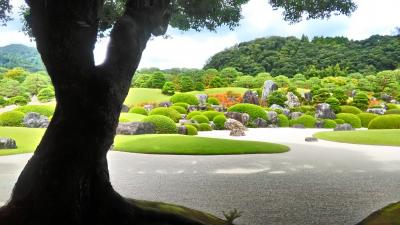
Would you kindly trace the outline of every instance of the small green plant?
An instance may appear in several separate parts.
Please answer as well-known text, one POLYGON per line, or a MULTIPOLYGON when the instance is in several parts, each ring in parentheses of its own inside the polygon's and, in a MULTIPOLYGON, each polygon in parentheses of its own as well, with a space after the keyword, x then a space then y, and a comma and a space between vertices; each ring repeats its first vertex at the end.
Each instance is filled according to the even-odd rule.
POLYGON ((138 114, 145 115, 147 116, 148 114, 147 110, 142 107, 132 107, 129 111, 129 113, 134 113, 138 114))
POLYGON ((201 123, 200 125, 199 123, 198 130, 201 131, 212 131, 212 130, 211 126, 207 123, 201 123))
POLYGON ((173 120, 174 122, 178 122, 178 120, 182 118, 180 113, 174 109, 172 108, 159 107, 152 109, 149 113, 149 115, 161 115, 166 116, 173 120))
POLYGON ((291 126, 292 125, 299 124, 304 125, 304 127, 309 128, 314 128, 315 126, 316 120, 313 116, 307 115, 303 115, 298 118, 290 121, 291 126))
POLYGON ((215 117, 219 115, 223 115, 223 114, 222 112, 212 111, 206 111, 201 114, 205 116, 211 121, 215 118, 215 117))
POLYGON ((177 102, 179 103, 174 103, 173 106, 180 106, 186 109, 187 110, 188 109, 190 105, 186 103, 182 102, 177 102))
POLYGON ((400 109, 396 108, 397 109, 390 109, 385 112, 386 115, 391 114, 400 114, 400 109))
POLYGON ((369 104, 369 100, 368 96, 364 93, 358 93, 353 99, 352 105, 362 110, 366 110, 367 109, 369 104))
POLYGON ((341 119, 345 121, 345 123, 347 123, 351 124, 353 128, 361 128, 361 122, 360 118, 356 115, 349 113, 340 113, 336 115, 338 119, 341 119))
POLYGON ((350 113, 355 115, 361 113, 363 113, 361 112, 363 111, 358 108, 354 106, 340 106, 341 110, 341 113, 350 113))
POLYGON ((289 127, 289 120, 287 116, 283 114, 278 114, 278 126, 281 127, 289 127))
POLYGON ((227 110, 230 112, 236 112, 245 113, 249 114, 251 120, 253 120, 257 118, 267 119, 267 115, 265 111, 262 107, 256 105, 244 103, 240 103, 242 104, 237 104, 232 106, 227 110))
POLYGON ((175 94, 175 88, 173 83, 171 82, 165 82, 162 88, 162 94, 163 94, 171 96, 175 94))
POLYGON ((368 126, 371 120, 372 120, 378 116, 378 115, 371 113, 361 113, 356 115, 360 118, 362 127, 367 128, 368 128, 368 126))
POLYGON ((180 113, 181 114, 187 114, 187 110, 183 107, 174 105, 174 106, 169 107, 173 109, 174 109, 180 113))
POLYGON ((338 124, 343 124, 346 122, 342 119, 335 119, 334 121, 338 124))
POLYGON ((159 115, 150 115, 142 120, 142 122, 147 122, 151 123, 155 126, 157 135, 158 134, 173 134, 177 133, 177 128, 174 121, 168 117, 167 116, 159 115))
POLYGON ((195 117, 194 115, 191 119, 199 123, 209 123, 209 120, 206 116, 202 115, 196 115, 195 117))
POLYGON ((30 99, 24 96, 17 96, 13 97, 10 97, 12 98, 8 99, 8 104, 11 105, 13 104, 21 106, 27 105, 30 100, 30 99))
POLYGON ((218 115, 220 116, 216 116, 213 121, 215 125, 215 127, 217 130, 221 130, 225 129, 225 126, 224 126, 227 119, 226 118, 224 115, 218 115))
POLYGON ((207 99, 207 103, 211 104, 212 105, 219 105, 220 103, 218 99, 214 97, 210 97, 207 99))
POLYGON ((21 127, 22 125, 23 119, 25 115, 24 113, 16 111, 8 111, 10 112, 5 112, 1 114, 0 115, 0 126, 4 126, 21 127))
POLYGON ((183 125, 186 127, 187 131, 187 135, 193 136, 198 134, 198 132, 196 128, 196 127, 186 124, 188 125, 183 125))
POLYGON ((41 102, 48 102, 52 100, 55 96, 55 92, 54 91, 51 87, 46 87, 48 88, 44 88, 40 90, 37 96, 38 100, 41 102))
POLYGON ((325 119, 324 122, 324 123, 323 127, 326 128, 336 128, 337 124, 334 120, 329 119, 325 119))
POLYGON ((243 212, 239 212, 236 208, 232 210, 231 210, 228 212, 227 213, 223 211, 223 214, 226 219, 226 223, 229 225, 234 225, 234 220, 240 217, 241 217, 243 212))
POLYGON ((198 115, 202 115, 202 112, 198 111, 193 111, 189 113, 186 118, 188 119, 192 119, 193 117, 198 115))
POLYGON ((193 94, 183 93, 175 93, 170 99, 171 102, 174 103, 182 102, 186 103, 190 105, 198 105, 199 103, 197 98, 193 94))
POLYGON ((400 115, 382 115, 384 116, 379 116, 370 121, 369 126, 368 124, 368 129, 400 129, 400 115))
POLYGON ((338 99, 334 97, 329 97, 331 98, 328 98, 325 102, 330 105, 330 107, 336 114, 341 112, 340 103, 338 99))
POLYGON ((275 91, 268 96, 267 101, 268 105, 270 106, 274 104, 278 105, 283 106, 285 105, 285 101, 287 101, 287 98, 285 94, 281 91, 275 91))

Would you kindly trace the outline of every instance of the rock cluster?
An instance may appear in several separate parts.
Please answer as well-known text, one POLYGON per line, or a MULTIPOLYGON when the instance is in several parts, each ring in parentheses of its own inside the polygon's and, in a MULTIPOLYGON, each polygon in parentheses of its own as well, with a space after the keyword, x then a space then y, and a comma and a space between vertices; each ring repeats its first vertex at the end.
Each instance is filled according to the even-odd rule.
POLYGON ((225 123, 225 128, 229 130, 230 130, 230 136, 245 136, 246 127, 241 123, 238 121, 234 119, 227 119, 227 121, 225 123))
POLYGON ((227 112, 226 111, 225 116, 228 118, 236 120, 240 122, 240 123, 245 125, 249 122, 250 118, 249 114, 245 113, 233 112, 227 112))
POLYGON ((15 149, 17 148, 16 141, 14 139, 8 138, 0 137, 0 149, 15 149))
POLYGON ((122 123, 118 124, 117 130, 117 134, 126 135, 131 135, 150 134, 155 134, 156 132, 155 126, 151 123, 141 122, 130 122, 128 123, 122 123))
POLYGON ((34 128, 44 128, 48 127, 49 123, 49 119, 47 117, 35 112, 30 112, 26 114, 23 120, 23 124, 25 127, 34 128))
POLYGON ((325 103, 321 103, 316 106, 315 118, 326 119, 336 119, 336 115, 332 109, 331 109, 329 104, 325 103))
POLYGON ((259 100, 257 92, 250 90, 248 90, 244 93, 242 102, 245 103, 247 103, 257 105, 259 104, 259 100))

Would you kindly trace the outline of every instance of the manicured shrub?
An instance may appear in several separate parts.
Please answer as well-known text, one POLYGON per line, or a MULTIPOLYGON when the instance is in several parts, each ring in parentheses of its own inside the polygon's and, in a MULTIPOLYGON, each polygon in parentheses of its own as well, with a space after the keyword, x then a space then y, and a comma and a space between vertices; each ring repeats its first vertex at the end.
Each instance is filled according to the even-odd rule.
POLYGON ((197 115, 193 117, 190 119, 197 121, 199 123, 209 123, 209 120, 206 116, 202 115, 197 115))
POLYGON ((372 120, 378 116, 378 115, 371 113, 361 113, 356 115, 360 118, 362 127, 367 128, 368 128, 368 126, 371 120, 372 120))
POLYGON ((174 122, 178 122, 179 119, 181 119, 181 114, 174 109, 172 108, 159 107, 152 109, 149 113, 149 115, 161 115, 166 116, 173 120, 174 122))
POLYGON ((162 88, 162 94, 163 94, 171 96, 175 94, 175 88, 173 83, 171 82, 165 82, 162 88))
POLYGON ((11 105, 13 104, 22 106, 27 105, 30 100, 30 99, 24 96, 17 96, 13 97, 12 96, 9 100, 8 98, 8 104, 11 105))
POLYGON ((10 112, 5 112, 1 114, 0 115, 0 126, 4 126, 21 127, 22 125, 23 119, 25 115, 24 113, 16 111, 8 111, 10 112))
POLYGON ((217 116, 220 115, 225 115, 221 112, 213 111, 206 111, 201 114, 205 116, 211 121, 217 116))
POLYGON ((399 106, 398 108, 396 104, 392 104, 390 103, 386 105, 388 110, 395 109, 399 109, 399 106))
POLYGON ((357 93, 355 97, 353 99, 352 105, 362 110, 366 110, 367 109, 369 104, 369 100, 368 96, 364 93, 357 93))
POLYGON ((218 115, 220 116, 216 116, 213 121, 215 125, 215 128, 218 130, 222 130, 226 128, 224 126, 227 119, 226 118, 224 115, 218 115))
POLYGON ((329 119, 325 119, 324 122, 324 123, 323 127, 326 128, 336 128, 337 124, 334 120, 329 119))
POLYGON ((186 118, 188 119, 192 119, 194 116, 198 115, 202 115, 202 112, 198 111, 193 111, 189 113, 186 118))
POLYGON ((195 90, 198 91, 203 91, 205 88, 204 84, 201 82, 196 82, 195 85, 195 90))
POLYGON ((267 101, 268 105, 270 106, 274 104, 281 105, 279 106, 283 106, 285 105, 285 101, 287 101, 287 98, 285 94, 281 91, 275 91, 268 96, 267 101))
POLYGON ((311 106, 300 106, 300 112, 304 113, 309 112, 315 112, 316 108, 315 110, 315 107, 311 106))
POLYGON ((331 95, 328 89, 326 88, 321 88, 319 89, 318 90, 313 97, 313 102, 316 104, 326 102, 327 99, 331 97, 331 95))
POLYGON ((183 125, 186 127, 188 134, 186 135, 194 136, 192 135, 197 135, 198 133, 197 129, 193 126, 191 125, 183 125))
POLYGON ((193 94, 183 93, 175 93, 170 99, 171 102, 174 103, 182 102, 186 103, 190 105, 198 105, 199 103, 197 98, 193 94))
POLYGON ((130 122, 130 120, 126 118, 121 118, 120 116, 119 121, 119 123, 126 123, 130 122))
POLYGON ((174 103, 173 106, 180 106, 186 109, 187 110, 188 109, 190 105, 186 103, 182 102, 177 102, 179 103, 174 103))
POLYGON ((54 106, 46 105, 25 105, 27 106, 22 106, 15 109, 14 110, 14 111, 18 111, 23 113, 25 114, 31 112, 35 112, 48 117, 52 116, 54 114, 55 108, 54 106))
POLYGON ((187 114, 187 110, 183 107, 179 106, 174 105, 176 106, 172 106, 169 108, 172 108, 179 112, 181 114, 187 114))
POLYGON ((334 121, 338 124, 343 124, 346 122, 342 119, 335 119, 334 121))
POLYGON ((278 126, 281 127, 289 127, 289 120, 287 116, 283 114, 279 114, 278 117, 278 126))
POLYGON ((44 88, 40 90, 37 96, 38 100, 41 102, 48 102, 52 100, 55 96, 55 93, 53 89, 49 87, 45 88, 44 88))
POLYGON ((7 100, 4 100, 6 99, 2 96, 0 96, 0 107, 7 105, 7 100))
POLYGON ((356 114, 354 115, 361 113, 363 113, 361 112, 363 111, 358 108, 354 106, 340 106, 341 110, 341 113, 347 113, 356 114))
POLYGON ((265 111, 262 107, 256 105, 244 103, 240 104, 237 104, 233 106, 232 106, 227 110, 230 112, 236 112, 245 113, 249 114, 251 120, 253 120, 257 118, 267 119, 267 115, 265 111))
POLYGON ((340 113, 336 115, 338 119, 341 119, 345 121, 345 123, 347 123, 351 124, 353 128, 361 128, 361 121, 359 117, 353 114, 349 113, 340 113))
POLYGON ((290 125, 300 124, 307 128, 314 128, 315 126, 316 120, 313 116, 307 115, 303 115, 298 118, 290 121, 290 125))
POLYGON ((382 115, 384 116, 379 116, 370 121, 369 126, 368 124, 368 129, 400 129, 400 115, 382 115))
POLYGON ((211 126, 207 123, 201 123, 200 125, 199 123, 198 131, 212 131, 212 130, 211 126))
POLYGON ((328 98, 325 102, 330 105, 330 107, 336 114, 341 112, 340 104, 339 100, 333 97, 329 97, 331 98, 328 98))
POLYGON ((385 114, 400 114, 400 109, 396 109, 398 108, 394 109, 390 109, 385 112, 385 114))
POLYGON ((207 103, 211 104, 212 105, 219 105, 220 103, 218 99, 214 97, 210 97, 207 99, 207 103))
POLYGON ((148 114, 147 110, 142 107, 132 107, 129 111, 129 113, 134 113, 138 114, 145 115, 147 116, 148 114))
POLYGON ((155 126, 157 135, 158 134, 172 134, 177 133, 177 128, 174 121, 168 117, 167 116, 159 115, 150 115, 142 120, 142 122, 147 122, 151 123, 155 126))

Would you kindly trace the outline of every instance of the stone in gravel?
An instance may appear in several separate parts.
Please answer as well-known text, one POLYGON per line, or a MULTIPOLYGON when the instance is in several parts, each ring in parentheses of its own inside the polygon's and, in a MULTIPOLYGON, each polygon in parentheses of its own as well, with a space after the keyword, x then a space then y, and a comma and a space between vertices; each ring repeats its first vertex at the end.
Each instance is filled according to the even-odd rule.
POLYGON ((25 127, 32 128, 44 128, 48 127, 49 123, 49 119, 47 117, 35 112, 30 112, 26 114, 23 120, 23 124, 25 127))
POLYGON ((386 109, 382 108, 370 108, 366 110, 366 112, 375 114, 380 115, 384 115, 386 111, 386 109))
POLYGON ((15 140, 10 138, 0 137, 0 149, 16 149, 17 147, 16 142, 15 140))
POLYGON ((264 86, 263 87, 261 100, 262 102, 266 102, 267 99, 270 94, 275 91, 278 90, 278 86, 277 85, 274 81, 270 80, 268 80, 264 82, 264 86))
POLYGON ((334 112, 331 108, 329 104, 325 103, 321 103, 316 106, 315 118, 326 119, 336 119, 336 114, 334 112))
POLYGON ((256 91, 248 90, 244 93, 242 100, 243 98, 242 102, 245 103, 247 103, 257 105, 259 104, 259 100, 258 95, 256 91))
POLYGON ((334 130, 335 131, 349 131, 354 130, 351 124, 346 123, 344 124, 338 124, 334 130))
POLYGON ((234 119, 227 119, 227 121, 225 123, 225 128, 229 130, 230 130, 230 136, 245 136, 245 132, 246 128, 243 124, 238 121, 234 119))
POLYGON ((172 106, 172 103, 168 101, 164 102, 160 102, 159 104, 159 107, 168 107, 172 106))
POLYGON ((156 132, 155 126, 151 123, 141 122, 131 122, 129 123, 122 123, 118 124, 117 130, 117 134, 126 135, 131 135, 150 134, 155 134, 156 132))
POLYGON ((247 124, 250 119, 250 118, 249 114, 245 113, 233 112, 226 112, 225 115, 228 118, 233 119, 238 121, 242 124, 247 124))
POLYGON ((314 137, 306 137, 305 140, 307 142, 318 142, 318 139, 314 137))
POLYGON ((256 118, 253 122, 256 128, 264 128, 268 127, 268 122, 265 120, 261 118, 256 118))
POLYGON ((291 127, 294 128, 304 129, 305 127, 305 126, 301 124, 295 124, 291 127))

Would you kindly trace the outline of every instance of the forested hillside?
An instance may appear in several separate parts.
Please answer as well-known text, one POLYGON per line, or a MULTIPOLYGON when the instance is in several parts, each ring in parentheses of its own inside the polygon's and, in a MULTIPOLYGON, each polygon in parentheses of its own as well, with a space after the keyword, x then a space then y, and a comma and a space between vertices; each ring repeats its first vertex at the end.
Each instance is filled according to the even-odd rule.
POLYGON ((298 73, 306 74, 319 69, 338 67, 348 73, 354 72, 369 73, 384 70, 391 70, 397 68, 400 64, 400 36, 384 36, 374 35, 367 39, 359 41, 350 40, 344 37, 316 37, 310 41, 305 35, 301 39, 294 37, 279 37, 275 36, 271 37, 258 39, 248 42, 244 42, 218 53, 210 58, 204 68, 206 69, 210 68, 221 69, 228 67, 234 67, 239 71, 248 74, 254 75, 260 72, 269 72, 273 75, 283 75, 292 76, 298 73))
POLYGON ((34 72, 44 70, 44 67, 39 54, 35 48, 29 47, 22 45, 17 44, 8 45, 0 48, 0 67, 12 68, 17 67, 21 67, 27 70, 34 72))

